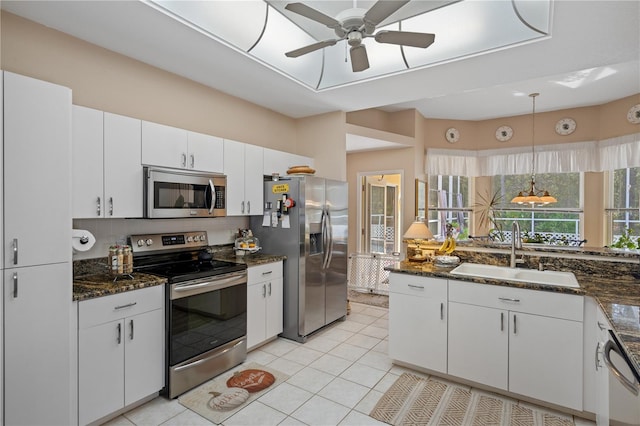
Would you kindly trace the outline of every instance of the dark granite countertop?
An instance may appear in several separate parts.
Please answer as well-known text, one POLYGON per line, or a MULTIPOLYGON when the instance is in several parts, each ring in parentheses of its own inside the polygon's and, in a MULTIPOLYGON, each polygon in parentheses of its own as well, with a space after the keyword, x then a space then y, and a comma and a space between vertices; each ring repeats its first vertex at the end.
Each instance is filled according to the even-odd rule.
POLYGON ((588 296, 594 298, 599 304, 608 317, 614 331, 625 348, 635 366, 636 370, 640 375, 640 282, 633 279, 614 279, 598 278, 575 274, 581 287, 580 289, 494 280, 458 276, 454 276, 449 273, 453 268, 442 268, 429 263, 419 264, 403 261, 384 268, 389 271, 428 277, 436 277, 474 282, 483 284, 507 286, 588 296))
POLYGON ((101 273, 82 276, 74 279, 73 284, 73 301, 81 301, 114 294, 129 291, 165 284, 167 282, 166 278, 148 274, 134 272, 131 277, 125 276, 119 277, 115 282, 113 276, 105 273, 101 273))
POLYGON ((268 254, 260 252, 248 254, 241 256, 236 256, 233 251, 220 251, 212 253, 215 260, 227 261, 236 263, 245 264, 249 267, 254 266, 281 261, 286 259, 286 256, 268 254))
MULTIPOLYGON (((95 272, 105 270, 106 260, 101 258, 84 261, 79 265, 74 265, 75 277, 73 283, 73 301, 80 301, 147 287, 165 284, 168 279, 149 274, 134 272, 130 278, 126 276, 120 277, 114 283, 114 277, 105 272, 95 272)), ((244 264, 249 267, 264 264, 276 262, 284 260, 287 256, 266 254, 259 252, 237 257, 233 250, 213 250, 214 259, 244 264)))

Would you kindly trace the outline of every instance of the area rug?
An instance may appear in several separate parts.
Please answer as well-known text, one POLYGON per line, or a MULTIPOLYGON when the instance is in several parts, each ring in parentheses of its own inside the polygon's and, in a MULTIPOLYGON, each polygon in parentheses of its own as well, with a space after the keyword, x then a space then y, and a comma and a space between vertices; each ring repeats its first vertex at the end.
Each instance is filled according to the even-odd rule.
POLYGON ((349 289, 348 294, 348 300, 351 302, 364 304, 373 306, 380 307, 388 308, 389 302, 388 304, 389 297, 386 295, 370 293, 362 292, 355 290, 349 289))
POLYGON ((216 424, 220 424, 251 402, 289 378, 286 374, 268 367, 255 363, 247 363, 230 370, 186 393, 178 398, 179 403, 216 424))
POLYGON ((382 397, 369 415, 375 419, 393 425, 456 425, 491 426, 499 425, 520 426, 574 426, 573 420, 517 404, 516 402, 494 397, 482 392, 455 385, 432 378, 423 378, 404 372, 382 397))

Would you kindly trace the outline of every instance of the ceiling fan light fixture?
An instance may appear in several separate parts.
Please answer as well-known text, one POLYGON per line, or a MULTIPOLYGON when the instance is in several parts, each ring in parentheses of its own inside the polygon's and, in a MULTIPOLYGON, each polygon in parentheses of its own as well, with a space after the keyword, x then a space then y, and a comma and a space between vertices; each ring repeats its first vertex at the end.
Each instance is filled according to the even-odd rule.
POLYGON ((351 48, 352 68, 353 72, 359 72, 370 68, 366 52, 362 43, 363 38, 372 37, 379 43, 425 48, 431 45, 435 39, 435 34, 400 31, 381 31, 374 36, 376 27, 389 18, 411 0, 377 0, 369 10, 357 8, 346 9, 339 13, 335 18, 327 15, 301 2, 290 3, 285 6, 286 10, 292 12, 333 29, 337 37, 332 44, 330 40, 318 42, 284 53, 288 57, 297 57, 332 45, 346 39, 351 48))

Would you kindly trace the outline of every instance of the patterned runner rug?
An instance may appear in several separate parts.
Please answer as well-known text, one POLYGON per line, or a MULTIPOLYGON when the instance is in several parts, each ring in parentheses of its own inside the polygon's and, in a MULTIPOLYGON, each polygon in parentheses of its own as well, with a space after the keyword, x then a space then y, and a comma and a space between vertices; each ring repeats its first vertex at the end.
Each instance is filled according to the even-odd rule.
POLYGON ((443 382, 433 378, 423 378, 404 372, 382 397, 369 416, 391 425, 444 425, 457 426, 462 425, 485 426, 505 425, 512 426, 574 426, 572 417, 561 417, 525 406, 519 405, 515 402, 491 396, 483 392, 443 382))
POLYGON ((220 424, 252 401, 289 378, 287 374, 256 363, 247 363, 236 367, 224 373, 188 392, 178 398, 179 403, 216 424, 220 424))

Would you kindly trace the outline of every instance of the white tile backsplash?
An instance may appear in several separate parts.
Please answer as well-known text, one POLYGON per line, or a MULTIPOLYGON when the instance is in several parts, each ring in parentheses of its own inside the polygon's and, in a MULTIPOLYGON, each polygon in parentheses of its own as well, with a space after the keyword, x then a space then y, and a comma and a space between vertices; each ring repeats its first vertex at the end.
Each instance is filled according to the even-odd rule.
POLYGON ((73 229, 81 229, 90 231, 96 237, 96 244, 88 252, 74 253, 73 260, 77 260, 106 257, 110 246, 117 243, 124 243, 129 235, 135 234, 196 231, 207 231, 209 245, 219 245, 233 243, 238 229, 245 229, 249 227, 249 217, 244 216, 240 217, 201 218, 183 219, 73 219, 73 229))

